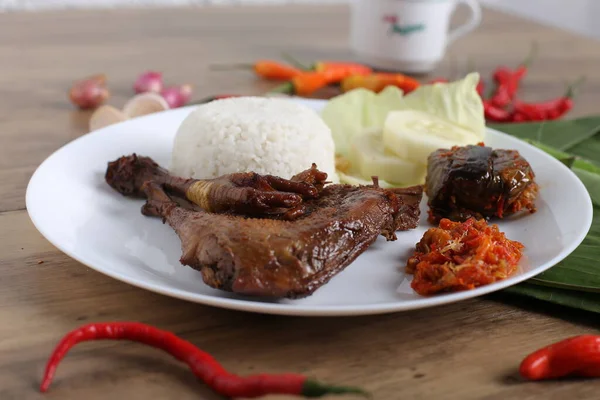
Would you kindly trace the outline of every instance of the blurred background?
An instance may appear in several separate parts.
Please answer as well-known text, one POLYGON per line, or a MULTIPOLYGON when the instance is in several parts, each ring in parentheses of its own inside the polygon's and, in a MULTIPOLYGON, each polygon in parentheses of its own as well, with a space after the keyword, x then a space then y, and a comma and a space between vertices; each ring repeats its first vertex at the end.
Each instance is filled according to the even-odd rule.
MULTIPOLYGON (((600 15, 600 0, 480 0, 481 4, 490 8, 512 13, 543 23, 572 31, 589 37, 600 38, 600 24, 597 24, 597 20, 600 15)), ((353 0, 0 0, 0 12, 17 11, 56 10, 71 8, 105 8, 128 7, 169 7, 194 5, 198 6, 213 5, 234 6, 240 4, 272 4, 303 3, 320 4, 345 3, 353 0)))

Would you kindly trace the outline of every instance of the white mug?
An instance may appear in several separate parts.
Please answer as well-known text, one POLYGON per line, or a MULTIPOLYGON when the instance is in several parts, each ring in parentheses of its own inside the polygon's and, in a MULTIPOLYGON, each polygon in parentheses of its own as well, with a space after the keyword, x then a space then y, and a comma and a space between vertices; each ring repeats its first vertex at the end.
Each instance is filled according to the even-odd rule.
POLYGON ((434 69, 444 56, 448 45, 460 37, 474 30, 481 23, 481 9, 477 0, 353 0, 351 16, 351 45, 353 50, 362 61, 376 68, 387 70, 397 70, 408 73, 427 73, 434 69), (464 24, 449 32, 450 19, 457 6, 462 3, 471 9, 470 19, 464 24))

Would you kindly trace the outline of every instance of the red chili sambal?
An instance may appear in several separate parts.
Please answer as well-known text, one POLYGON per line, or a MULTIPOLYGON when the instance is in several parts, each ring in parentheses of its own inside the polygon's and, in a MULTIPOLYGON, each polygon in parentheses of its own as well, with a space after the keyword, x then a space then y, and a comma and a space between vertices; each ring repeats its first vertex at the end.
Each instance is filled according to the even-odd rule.
POLYGON ((524 247, 521 243, 507 239, 504 233, 499 231, 498 225, 488 225, 484 219, 478 220, 471 218, 463 222, 454 222, 445 218, 440 221, 439 227, 428 229, 417 245, 415 254, 407 261, 406 272, 414 275, 411 286, 419 295, 430 295, 442 292, 450 292, 474 289, 479 286, 486 285, 506 278, 515 272, 524 247))

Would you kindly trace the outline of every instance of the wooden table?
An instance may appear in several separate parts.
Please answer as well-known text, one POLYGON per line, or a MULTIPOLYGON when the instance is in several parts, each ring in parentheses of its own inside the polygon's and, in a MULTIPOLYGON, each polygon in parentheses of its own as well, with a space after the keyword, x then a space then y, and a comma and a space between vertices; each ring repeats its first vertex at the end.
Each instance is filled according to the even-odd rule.
MULTIPOLYGON (((61 146, 87 132, 88 113, 75 111, 65 97, 72 80, 97 72, 107 73, 113 97, 110 103, 121 107, 130 95, 132 82, 138 73, 150 67, 164 71, 169 82, 196 84, 196 99, 217 93, 261 94, 271 86, 246 72, 220 73, 207 70, 208 63, 248 62, 263 57, 277 57, 284 50, 306 60, 351 57, 347 46, 348 10, 340 6, 301 6, 267 7, 162 10, 76 11, 0 15, 0 301, 0 399, 217 399, 188 370, 159 352, 139 345, 111 342, 80 345, 64 360, 52 389, 45 397, 36 392, 46 358, 58 339, 69 330, 85 322, 108 320, 138 320, 171 330, 214 354, 216 358, 240 374, 289 371, 305 373, 340 384, 359 384, 372 391, 377 399, 477 399, 597 397, 600 381, 576 381, 544 384, 522 383, 515 371, 522 357, 539 346, 575 334, 594 331, 595 315, 575 312, 526 299, 508 299, 498 295, 425 310, 370 317, 346 318, 293 318, 233 312, 180 301, 129 286, 88 269, 56 250, 34 229, 25 210, 24 193, 30 176, 43 159, 61 146)), ((528 98, 546 98, 563 92, 564 81, 585 73, 589 79, 571 116, 598 112, 594 96, 600 92, 600 43, 486 10, 480 30, 455 44, 438 74, 464 73, 468 56, 485 76, 500 62, 515 66, 527 53, 532 40, 538 41, 541 53, 523 87, 528 98)))

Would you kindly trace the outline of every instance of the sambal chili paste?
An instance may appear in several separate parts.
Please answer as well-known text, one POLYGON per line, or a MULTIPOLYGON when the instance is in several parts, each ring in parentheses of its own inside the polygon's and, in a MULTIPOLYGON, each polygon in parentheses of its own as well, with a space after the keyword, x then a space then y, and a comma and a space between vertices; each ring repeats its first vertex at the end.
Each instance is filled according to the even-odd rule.
POLYGON ((406 272, 414 275, 411 286, 419 295, 430 295, 442 292, 448 292, 468 290, 506 278, 515 272, 524 247, 521 243, 507 239, 504 233, 500 232, 497 225, 488 225, 484 219, 478 220, 470 218, 464 222, 454 222, 445 218, 440 221, 439 227, 428 229, 422 238, 416 246, 416 251, 407 263, 406 272))

